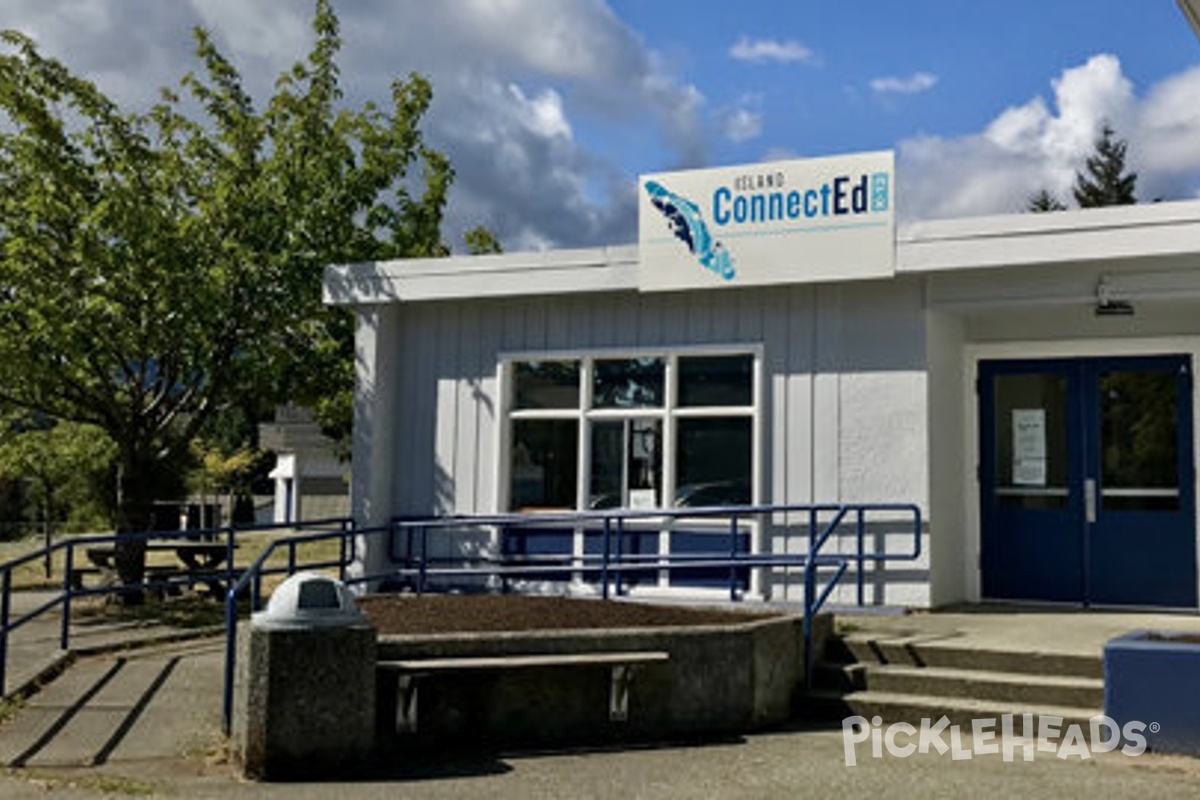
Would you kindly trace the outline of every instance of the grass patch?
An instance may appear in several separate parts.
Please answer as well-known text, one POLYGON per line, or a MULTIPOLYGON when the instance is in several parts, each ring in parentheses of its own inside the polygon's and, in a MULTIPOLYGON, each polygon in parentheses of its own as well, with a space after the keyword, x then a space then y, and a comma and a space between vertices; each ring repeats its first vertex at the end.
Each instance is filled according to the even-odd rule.
POLYGON ((7 768, 2 771, 6 776, 24 781, 48 792, 66 789, 80 789, 93 792, 98 792, 106 796, 144 797, 156 795, 160 787, 153 783, 138 779, 119 775, 99 774, 79 775, 68 777, 55 775, 41 771, 7 768))
MULTIPOLYGON (((180 597, 160 600, 148 597, 142 605, 126 606, 116 599, 91 598, 74 602, 72 609, 72 621, 83 625, 122 622, 165 625, 185 629, 224 625, 224 604, 211 597, 193 594, 180 597)), ((243 615, 249 613, 249 601, 241 601, 239 610, 243 615)))

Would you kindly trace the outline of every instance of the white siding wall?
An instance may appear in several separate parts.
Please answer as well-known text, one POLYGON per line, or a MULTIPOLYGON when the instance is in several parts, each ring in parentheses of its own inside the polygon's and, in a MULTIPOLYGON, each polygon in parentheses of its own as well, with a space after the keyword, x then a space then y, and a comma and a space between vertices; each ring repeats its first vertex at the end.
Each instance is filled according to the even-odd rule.
MULTIPOLYGON (((919 278, 853 284, 657 294, 614 292, 587 295, 399 304, 395 338, 386 344, 393 371, 395 402, 391 459, 395 464, 390 490, 396 515, 497 512, 498 427, 502 408, 496 367, 501 353, 742 344, 763 345, 763 501, 772 503, 847 502, 916 502, 926 507, 928 479, 926 421, 925 327, 919 278)), ((922 605, 928 603, 927 566, 906 563, 889 570, 888 590, 875 586, 880 601, 922 605)), ((768 535, 772 548, 798 547, 799 536, 777 530, 768 535)), ((778 598, 797 600, 796 586, 777 579, 771 593, 778 598)), ((831 548, 851 549, 853 540, 831 543, 831 548)), ((896 536, 893 547, 909 547, 896 536)))

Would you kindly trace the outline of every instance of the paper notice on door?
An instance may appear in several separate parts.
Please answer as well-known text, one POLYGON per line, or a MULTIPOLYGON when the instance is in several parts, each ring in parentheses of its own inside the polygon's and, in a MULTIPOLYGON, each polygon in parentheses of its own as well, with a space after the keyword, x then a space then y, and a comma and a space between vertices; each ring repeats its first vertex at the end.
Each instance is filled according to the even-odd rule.
POLYGON ((1012 409, 1013 455, 1012 484, 1016 485, 1035 486, 1046 486, 1047 479, 1045 409, 1012 409))

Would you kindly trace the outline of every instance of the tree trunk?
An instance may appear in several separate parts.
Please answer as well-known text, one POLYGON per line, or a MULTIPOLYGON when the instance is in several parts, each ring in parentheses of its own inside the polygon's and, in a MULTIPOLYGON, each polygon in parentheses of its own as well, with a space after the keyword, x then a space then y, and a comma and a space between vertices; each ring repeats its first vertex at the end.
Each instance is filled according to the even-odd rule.
MULTIPOLYGON (((160 459, 127 454, 122 457, 116 547, 114 560, 121 587, 132 587, 144 582, 147 539, 141 534, 161 530, 173 530, 178 527, 178 522, 168 526, 167 521, 155 518, 155 500, 175 500, 180 490, 180 477, 172 465, 160 459)), ((140 605, 145 601, 144 591, 136 588, 122 588, 120 595, 124 605, 140 605)))

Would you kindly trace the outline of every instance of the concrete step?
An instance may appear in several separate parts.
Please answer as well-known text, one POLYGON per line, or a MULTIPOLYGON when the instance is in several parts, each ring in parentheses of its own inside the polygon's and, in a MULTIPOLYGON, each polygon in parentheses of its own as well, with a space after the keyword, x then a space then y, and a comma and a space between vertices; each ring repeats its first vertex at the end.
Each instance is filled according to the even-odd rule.
POLYGON ((1069 675, 1042 675, 944 667, 917 667, 893 664, 858 664, 845 665, 821 665, 816 675, 817 685, 825 688, 840 689, 846 692, 866 690, 889 693, 990 700, 1025 704, 1027 708, 1046 706, 1101 708, 1103 704, 1103 680, 1069 675))
POLYGON ((1092 717, 1103 713, 1100 708, 1064 706, 1032 706, 1028 703, 961 697, 934 696, 866 690, 842 694, 836 690, 814 689, 807 694, 805 704, 806 711, 814 717, 828 719, 843 719, 854 714, 871 720, 878 715, 884 724, 906 722, 919 729, 923 719, 935 723, 944 715, 952 725, 971 727, 973 719, 996 720, 994 730, 999 732, 1003 715, 1012 715, 1014 733, 1019 736, 1025 733, 1023 715, 1030 714, 1032 727, 1029 733, 1036 737, 1042 716, 1060 718, 1055 724, 1061 733, 1074 723, 1086 733, 1092 717))
POLYGON ((915 636, 884 638, 867 633, 854 633, 833 641, 827 646, 826 660, 835 662, 897 665, 916 667, 933 667, 1037 675, 1053 675, 1103 679, 1103 664, 1100 652, 1093 656, 1063 653, 1032 652, 975 648, 957 641, 954 637, 915 636))

